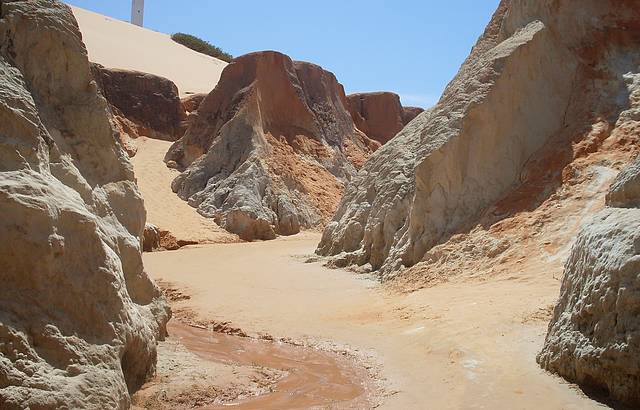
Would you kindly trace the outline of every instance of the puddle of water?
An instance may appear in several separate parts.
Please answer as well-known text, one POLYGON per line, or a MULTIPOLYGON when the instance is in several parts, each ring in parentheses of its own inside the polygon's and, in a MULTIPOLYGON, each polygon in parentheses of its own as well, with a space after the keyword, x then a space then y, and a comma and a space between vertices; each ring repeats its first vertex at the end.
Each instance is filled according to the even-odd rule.
POLYGON ((367 372, 349 358, 333 353, 320 351, 310 348, 294 346, 285 343, 271 342, 216 333, 186 325, 176 321, 171 321, 168 326, 170 337, 177 339, 190 351, 204 360, 232 364, 259 366, 287 371, 287 375, 278 381, 274 392, 236 402, 204 407, 201 409, 224 409, 261 410, 273 409, 284 410, 288 409, 327 408, 370 408, 366 393, 367 372))

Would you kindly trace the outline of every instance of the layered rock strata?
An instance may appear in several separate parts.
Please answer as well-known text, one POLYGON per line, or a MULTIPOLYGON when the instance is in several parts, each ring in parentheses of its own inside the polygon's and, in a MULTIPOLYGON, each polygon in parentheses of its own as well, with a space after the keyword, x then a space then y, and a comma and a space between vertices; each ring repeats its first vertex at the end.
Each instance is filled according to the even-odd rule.
POLYGON ((171 147, 165 158, 168 164, 184 171, 172 183, 173 190, 203 215, 215 219, 219 225, 247 240, 273 238, 277 235, 288 235, 323 224, 331 217, 342 194, 343 186, 379 145, 357 130, 347 109, 348 104, 343 88, 332 74, 313 64, 293 61, 281 53, 268 51, 250 54, 237 58, 226 67, 217 86, 201 103, 185 135, 171 147))

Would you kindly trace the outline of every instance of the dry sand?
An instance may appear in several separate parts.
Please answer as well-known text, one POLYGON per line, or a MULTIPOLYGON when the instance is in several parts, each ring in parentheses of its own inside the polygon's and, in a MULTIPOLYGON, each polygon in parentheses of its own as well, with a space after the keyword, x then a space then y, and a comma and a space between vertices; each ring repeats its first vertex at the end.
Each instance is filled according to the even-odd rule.
POLYGON ((227 64, 221 60, 198 53, 172 41, 169 35, 140 27, 77 7, 72 7, 88 51, 90 61, 98 63, 107 67, 134 70, 158 75, 172 80, 177 86, 181 96, 194 93, 209 93, 218 82, 222 71, 227 64))
POLYGON ((170 231, 178 240, 193 241, 201 243, 222 243, 239 241, 237 235, 231 234, 218 226, 212 219, 206 218, 198 214, 195 209, 179 198, 171 189, 171 182, 180 173, 176 170, 167 168, 163 161, 164 156, 172 142, 170 142, 140 137, 134 141, 138 147, 138 152, 132 160, 138 185, 143 196, 147 213, 147 222, 155 225, 159 228, 170 231))
POLYGON ((463 408, 518 409, 587 409, 600 407, 574 387, 542 371, 535 362, 535 354, 541 347, 549 317, 549 310, 557 295, 559 263, 549 267, 536 261, 521 265, 515 275, 480 281, 451 282, 410 293, 400 293, 364 276, 340 270, 330 270, 317 263, 304 263, 305 255, 312 253, 320 235, 306 233, 269 242, 188 247, 178 252, 146 254, 144 258, 146 269, 154 278, 169 282, 191 295, 191 299, 175 302, 174 308, 192 310, 207 320, 221 321, 227 320, 246 331, 315 342, 327 341, 347 347, 381 366, 379 376, 386 386, 383 409, 458 409, 463 408))

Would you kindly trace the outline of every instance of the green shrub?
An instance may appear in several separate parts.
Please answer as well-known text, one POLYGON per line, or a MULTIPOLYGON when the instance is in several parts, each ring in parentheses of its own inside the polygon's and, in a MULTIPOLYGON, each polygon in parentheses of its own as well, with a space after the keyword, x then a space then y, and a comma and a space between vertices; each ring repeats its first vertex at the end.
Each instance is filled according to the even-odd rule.
POLYGON ((225 52, 218 47, 213 45, 206 41, 191 35, 183 33, 176 33, 171 36, 172 40, 189 48, 197 52, 217 58, 226 62, 230 62, 233 58, 233 56, 225 52))

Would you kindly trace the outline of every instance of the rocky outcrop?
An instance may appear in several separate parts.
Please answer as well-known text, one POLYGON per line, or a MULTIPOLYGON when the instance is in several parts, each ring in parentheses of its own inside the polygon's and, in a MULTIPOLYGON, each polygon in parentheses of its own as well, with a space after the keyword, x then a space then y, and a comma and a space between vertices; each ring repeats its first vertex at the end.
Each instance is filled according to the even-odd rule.
POLYGON ((332 215, 342 193, 343 185, 378 145, 356 129, 347 109, 347 101, 342 87, 332 74, 313 64, 293 61, 285 55, 275 52, 260 52, 239 57, 226 67, 217 86, 202 102, 184 137, 175 143, 166 155, 166 162, 184 171, 175 179, 172 186, 175 192, 206 217, 214 218, 219 225, 247 240, 273 238, 277 235, 289 235, 325 223, 332 215))
POLYGON ((202 93, 193 94, 188 96, 181 99, 182 105, 185 112, 190 113, 196 112, 204 99, 209 94, 202 93))
POLYGON ((640 12, 633 2, 558 0, 530 2, 522 0, 504 0, 471 53, 434 108, 420 115, 372 156, 349 186, 333 220, 326 228, 318 250, 320 255, 333 255, 343 264, 367 265, 387 278, 397 275, 403 268, 420 262, 427 251, 457 233, 470 230, 485 210, 518 187, 528 177, 523 171, 551 138, 569 147, 577 136, 586 135, 592 124, 603 122, 602 137, 635 118, 633 112, 624 115, 620 113, 637 99, 629 94, 637 81, 639 57, 637 39, 640 29, 637 23, 640 12))
POLYGON ((404 125, 406 125, 423 112, 424 112, 424 109, 419 107, 403 107, 403 114, 402 116, 404 125))
POLYGON ((610 190, 607 203, 611 207, 603 210, 586 223, 572 249, 571 254, 566 264, 560 297, 550 324, 544 347, 537 359, 541 366, 589 389, 636 408, 640 405, 640 208, 640 159, 621 173, 610 190))
MULTIPOLYGON (((623 208, 640 208, 640 158, 633 163, 633 164, 622 171, 614 182, 609 191, 606 198, 607 204, 612 207, 623 208)), ((637 91, 640 95, 640 86, 637 91)))
POLYGON ((144 228, 143 237, 143 252, 151 252, 160 249, 160 239, 161 241, 160 231, 155 225, 147 223, 144 228))
POLYGON ((0 231, 0 277, 2 284, 0 295, 0 409, 47 409, 70 408, 97 409, 124 409, 130 406, 130 394, 153 374, 156 361, 156 341, 164 337, 169 311, 165 299, 144 271, 141 255, 141 237, 145 221, 145 212, 127 156, 115 139, 116 132, 109 121, 107 103, 98 93, 77 25, 68 6, 53 0, 26 0, 0 2, 0 231))
POLYGON ((409 122, 424 110, 413 107, 405 110, 402 106, 398 95, 390 92, 373 92, 371 93, 364 93, 352 94, 347 97, 349 102, 349 109, 357 128, 363 132, 370 138, 384 144, 396 135, 409 122))
POLYGON ((170 141, 174 141, 180 138, 185 130, 186 112, 180 99, 176 85, 168 79, 151 74, 127 70, 106 68, 98 64, 92 64, 92 70, 102 93, 112 107, 112 112, 120 124, 122 130, 133 138, 140 136, 170 141))

